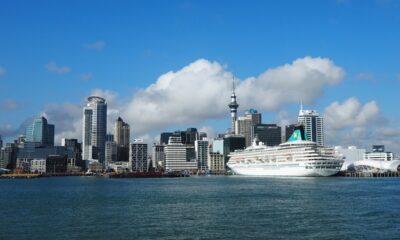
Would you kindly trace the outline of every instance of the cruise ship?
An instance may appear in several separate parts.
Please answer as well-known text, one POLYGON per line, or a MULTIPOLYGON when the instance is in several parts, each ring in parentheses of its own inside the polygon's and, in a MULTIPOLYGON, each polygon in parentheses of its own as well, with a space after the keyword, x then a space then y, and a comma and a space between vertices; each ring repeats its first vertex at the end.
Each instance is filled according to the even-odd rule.
POLYGON ((338 155, 333 148, 324 147, 318 146, 315 142, 307 141, 303 128, 297 128, 293 133, 287 142, 275 147, 271 147, 267 146, 255 139, 252 145, 244 150, 237 150, 231 153, 227 166, 235 173, 239 175, 256 176, 279 176, 302 177, 310 177, 331 176, 338 173, 344 161, 342 156, 338 155))

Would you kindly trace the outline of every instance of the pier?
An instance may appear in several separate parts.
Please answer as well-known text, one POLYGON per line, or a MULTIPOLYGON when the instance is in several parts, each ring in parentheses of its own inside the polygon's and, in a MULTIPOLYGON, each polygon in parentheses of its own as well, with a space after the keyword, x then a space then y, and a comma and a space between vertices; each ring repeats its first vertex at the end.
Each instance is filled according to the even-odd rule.
POLYGON ((378 178, 385 177, 400 177, 400 172, 345 172, 344 175, 346 177, 374 177, 378 178))

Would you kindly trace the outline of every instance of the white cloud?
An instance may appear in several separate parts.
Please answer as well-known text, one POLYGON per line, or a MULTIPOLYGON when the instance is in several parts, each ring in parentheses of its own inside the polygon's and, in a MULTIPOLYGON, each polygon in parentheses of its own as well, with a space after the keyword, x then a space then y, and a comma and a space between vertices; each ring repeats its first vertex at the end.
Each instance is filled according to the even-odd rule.
POLYGON ((31 124, 33 120, 36 117, 32 116, 23 121, 18 127, 14 127, 12 124, 8 124, 10 123, 0 125, 0 135, 3 137, 7 138, 11 141, 15 139, 21 134, 25 134, 26 127, 31 124))
MULTIPOLYGON (((273 123, 275 123, 282 128, 282 132, 285 133, 285 126, 293 124, 297 124, 297 116, 298 112, 289 112, 285 110, 281 110, 277 112, 276 112, 273 123)), ((264 119, 263 122, 265 123, 264 119)))
POLYGON ((382 138, 386 138, 391 137, 400 138, 400 130, 399 128, 389 127, 381 127, 376 130, 378 136, 380 136, 382 138))
POLYGON ((92 43, 86 45, 87 48, 90 49, 96 50, 100 51, 100 50, 104 49, 104 48, 106 45, 105 41, 101 40, 97 40, 99 41, 96 41, 92 43))
MULTIPOLYGON (((75 138, 81 141, 82 135, 82 128, 83 108, 87 103, 86 99, 82 99, 80 103, 76 104, 72 104, 68 103, 64 104, 48 104, 45 108, 40 114, 46 117, 49 123, 55 124, 55 140, 56 144, 60 144, 61 138, 75 138)), ((107 100, 107 105, 108 109, 107 114, 107 132, 112 132, 115 121, 119 115, 118 105, 117 100, 117 94, 111 91, 98 89, 91 90, 90 96, 94 95, 102 97, 107 100)))
MULTIPOLYGON (((228 109, 227 105, 230 99, 231 85, 233 74, 227 71, 224 66, 217 62, 211 62, 202 58, 175 72, 171 71, 159 77, 157 81, 145 89, 139 90, 124 108, 129 121, 134 123, 133 128, 134 132, 142 133, 154 129, 158 129, 175 124, 197 124, 209 118, 219 118, 227 115, 228 109)), ((344 71, 329 59, 305 57, 288 64, 268 70, 257 77, 251 77, 241 81, 236 79, 238 102, 241 109, 247 109, 254 106, 260 110, 275 110, 287 103, 300 102, 312 102, 323 94, 323 86, 340 83, 344 76, 344 71)))
POLYGON ((55 124, 55 143, 59 145, 62 138, 76 138, 81 140, 82 136, 82 109, 84 105, 66 103, 61 105, 59 104, 51 104, 47 105, 40 115, 45 116, 50 124, 55 124))
POLYGON ((4 137, 5 136, 13 136, 17 134, 17 130, 10 124, 3 124, 1 125, 0 126, 0 136, 4 137))
POLYGON ((198 131, 199 133, 203 132, 206 133, 208 138, 213 138, 217 136, 217 135, 213 127, 209 126, 203 126, 199 128, 198 131))
POLYGON ((377 144, 384 144, 387 150, 400 153, 400 130, 395 124, 384 117, 380 111, 378 104, 373 100, 362 105, 357 98, 353 97, 341 103, 337 102, 334 102, 325 108, 326 138, 328 145, 337 145, 348 146, 353 145, 370 150, 372 145, 377 144))
POLYGON ((356 79, 360 80, 373 81, 375 78, 373 73, 369 72, 361 72, 356 75, 356 79))
MULTIPOLYGON (((155 135, 169 127, 181 125, 204 126, 199 130, 207 132, 209 136, 214 136, 215 132, 212 128, 204 125, 206 120, 210 119, 227 118, 229 114, 228 105, 230 98, 233 74, 228 71, 225 66, 217 62, 212 62, 204 59, 200 59, 176 71, 170 71, 160 76, 157 81, 144 89, 139 89, 130 99, 119 99, 117 93, 108 90, 94 89, 90 95, 96 95, 106 98, 108 105, 108 131, 111 132, 116 118, 120 116, 131 125, 132 136, 145 136, 149 134, 155 135)), ((242 80, 236 79, 239 113, 251 108, 256 108, 260 111, 265 110, 276 110, 290 103, 312 102, 323 94, 323 88, 327 85, 333 85, 339 83, 344 78, 344 71, 330 60, 325 58, 319 58, 305 57, 288 64, 267 70, 257 77, 252 77, 242 80)), ((43 112, 47 116, 50 123, 56 124, 57 138, 66 137, 81 138, 82 122, 82 109, 86 102, 86 98, 77 104, 48 105, 43 112)), ((279 119, 287 118, 287 113, 281 111, 279 119)))
POLYGON ((333 85, 339 83, 344 77, 344 71, 330 60, 325 58, 318 58, 307 57, 298 59, 291 63, 276 68, 270 69, 266 71, 256 78, 252 77, 247 79, 240 84, 238 88, 238 94, 246 99, 247 106, 256 106, 261 109, 268 110, 276 110, 284 104, 303 101, 309 103, 322 96, 324 85, 333 85))
POLYGON ((4 67, 0 66, 0 77, 5 75, 7 71, 4 67))
POLYGON ((78 76, 80 80, 84 81, 88 81, 92 79, 93 78, 93 74, 89 72, 85 72, 87 73, 82 73, 78 76))
POLYGON ((45 65, 45 68, 50 72, 51 72, 62 75, 63 74, 69 73, 71 70, 71 68, 67 66, 62 66, 62 67, 57 65, 53 60, 45 65))
POLYGON ((328 106, 325 110, 325 120, 327 128, 336 130, 351 127, 360 127, 365 126, 379 120, 380 116, 380 111, 378 106, 375 101, 371 101, 363 105, 359 101, 356 97, 352 97, 343 102, 342 104, 338 102, 334 102, 328 106))

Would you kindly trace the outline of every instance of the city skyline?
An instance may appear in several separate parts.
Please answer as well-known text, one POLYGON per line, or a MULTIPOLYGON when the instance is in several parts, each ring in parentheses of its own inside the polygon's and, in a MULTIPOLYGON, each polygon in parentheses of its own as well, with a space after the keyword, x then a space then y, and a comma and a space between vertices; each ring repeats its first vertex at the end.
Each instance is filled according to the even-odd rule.
MULTIPOLYGON (((5 1, 1 13, 1 26, 8 38, 0 39, 0 81, 3 91, 0 100, 0 133, 6 140, 23 133, 27 124, 42 114, 56 126, 56 146, 61 137, 81 139, 82 107, 87 96, 98 95, 107 99, 109 111, 108 122, 112 123, 120 116, 130 125, 133 138, 154 139, 159 133, 194 126, 211 135, 225 131, 230 126, 229 105, 232 78, 235 78, 239 116, 252 107, 263 113, 266 123, 288 124, 295 123, 301 100, 310 109, 318 110, 325 118, 327 145, 354 145, 366 147, 376 144, 385 144, 388 150, 400 152, 399 141, 400 130, 398 126, 400 115, 396 110, 395 99, 400 81, 398 77, 400 70, 395 65, 399 58, 392 53, 398 52, 399 32, 393 31, 399 22, 399 3, 371 1, 363 3, 351 1, 328 1, 307 6, 297 3, 287 4, 255 2, 244 11, 240 11, 241 2, 232 3, 229 11, 223 11, 223 3, 175 1, 168 4, 157 2, 164 7, 153 9, 150 4, 142 2, 122 4, 124 8, 104 3, 92 7, 85 19, 82 14, 89 3, 73 6, 64 1, 55 5, 50 2, 17 4, 5 1), (151 9, 154 17, 130 14, 151 9), (282 16, 272 13, 284 8, 288 11, 282 16), (23 24, 33 17, 30 30, 23 24), (286 25, 278 22, 283 17, 288 18, 286 25), (77 20, 88 20, 81 26, 76 25, 77 20), (23 37, 23 31, 31 36, 30 41, 23 37), (102 30, 97 24, 113 27, 102 30), (236 34, 250 37, 236 39, 236 34), (168 25, 171 34, 162 29, 168 25), (106 12, 110 18, 100 19, 106 12), (257 18, 249 12, 259 13, 257 18), (171 12, 176 17, 168 19, 171 12), (72 16, 67 13, 71 10, 75 12, 72 16), (136 24, 144 19, 143 25, 136 24), (41 32, 35 31, 41 25, 41 32), (368 18, 371 14, 377 18, 368 18)), ((112 132, 111 123, 107 132, 112 132)))

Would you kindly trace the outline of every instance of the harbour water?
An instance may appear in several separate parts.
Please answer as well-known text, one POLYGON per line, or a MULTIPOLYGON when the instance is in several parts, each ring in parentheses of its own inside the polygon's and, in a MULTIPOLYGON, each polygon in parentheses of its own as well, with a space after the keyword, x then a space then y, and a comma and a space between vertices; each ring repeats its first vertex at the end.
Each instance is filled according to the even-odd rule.
POLYGON ((0 180, 0 239, 400 239, 400 178, 347 178, 343 177, 321 178, 252 178, 231 176, 215 177, 166 178, 150 179, 111 179, 96 177, 57 177, 49 178, 0 180))

